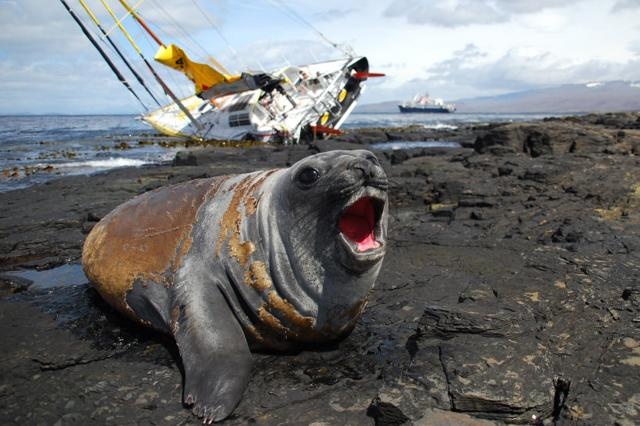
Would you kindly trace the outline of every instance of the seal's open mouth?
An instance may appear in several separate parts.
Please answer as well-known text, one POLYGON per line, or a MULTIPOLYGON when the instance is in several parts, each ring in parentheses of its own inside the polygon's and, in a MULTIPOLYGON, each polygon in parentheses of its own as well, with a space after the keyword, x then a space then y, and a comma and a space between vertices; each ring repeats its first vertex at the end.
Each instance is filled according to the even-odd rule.
POLYGON ((381 244, 376 237, 376 232, 377 226, 382 214, 383 205, 376 199, 369 197, 364 197, 359 199, 349 206, 342 214, 339 219, 338 224, 339 229, 347 241, 353 244, 358 252, 365 252, 379 248, 381 244))

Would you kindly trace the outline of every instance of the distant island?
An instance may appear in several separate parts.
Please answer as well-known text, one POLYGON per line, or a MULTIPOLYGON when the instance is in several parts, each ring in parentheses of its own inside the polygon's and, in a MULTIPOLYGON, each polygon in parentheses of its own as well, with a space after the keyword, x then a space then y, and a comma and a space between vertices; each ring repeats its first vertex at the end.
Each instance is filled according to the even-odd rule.
MULTIPOLYGON (((593 112, 622 111, 640 111, 640 82, 616 81, 581 84, 571 84, 533 90, 510 93, 497 96, 470 98, 461 99, 453 101, 459 113, 570 113, 593 112)), ((385 102, 360 105, 355 109, 354 113, 396 113, 401 100, 394 100, 385 102)))

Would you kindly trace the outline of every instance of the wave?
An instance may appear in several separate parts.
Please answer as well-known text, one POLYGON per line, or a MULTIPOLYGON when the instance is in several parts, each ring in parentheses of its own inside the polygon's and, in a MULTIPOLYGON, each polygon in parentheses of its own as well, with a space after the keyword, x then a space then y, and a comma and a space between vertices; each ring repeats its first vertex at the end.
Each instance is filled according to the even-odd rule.
POLYGON ((425 124, 423 127, 427 129, 440 130, 454 130, 458 129, 458 126, 447 124, 441 123, 438 123, 434 124, 425 124))
MULTIPOLYGON (((83 169, 104 169, 120 167, 126 167, 131 166, 136 167, 152 163, 150 161, 140 160, 141 159, 121 158, 107 158, 109 159, 93 160, 50 164, 59 169, 61 168, 76 169, 82 168, 83 169)), ((39 164, 40 167, 47 167, 49 164, 39 164)))

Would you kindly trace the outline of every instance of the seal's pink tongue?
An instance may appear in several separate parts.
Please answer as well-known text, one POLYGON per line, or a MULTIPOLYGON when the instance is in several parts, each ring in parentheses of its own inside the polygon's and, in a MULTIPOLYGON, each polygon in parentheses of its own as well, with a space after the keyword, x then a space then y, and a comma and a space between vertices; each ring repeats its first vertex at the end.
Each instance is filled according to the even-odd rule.
POLYGON ((339 221, 339 229, 346 237, 357 245, 357 249, 362 252, 379 247, 380 245, 375 239, 374 231, 375 223, 375 211, 373 203, 370 198, 361 198, 353 204, 344 212, 339 221))

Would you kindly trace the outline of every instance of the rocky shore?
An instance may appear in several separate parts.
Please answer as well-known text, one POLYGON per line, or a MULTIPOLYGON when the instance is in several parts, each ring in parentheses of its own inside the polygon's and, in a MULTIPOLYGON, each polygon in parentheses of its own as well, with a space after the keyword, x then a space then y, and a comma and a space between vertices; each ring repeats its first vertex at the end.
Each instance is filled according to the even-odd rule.
POLYGON ((433 139, 459 142, 463 147, 376 151, 390 178, 389 251, 368 306, 353 334, 338 345, 292 354, 255 354, 254 375, 239 407, 225 425, 256 424, 374 425, 603 424, 631 425, 640 423, 640 114, 624 113, 572 117, 435 131, 417 127, 355 130, 312 146, 258 146, 247 148, 198 148, 178 153, 172 164, 116 170, 87 177, 66 177, 37 186, 0 194, 0 419, 1 424, 198 424, 181 403, 182 376, 175 346, 169 339, 135 326, 112 311, 86 283, 63 278, 60 286, 46 286, 12 271, 36 268, 45 277, 63 265, 78 263, 84 238, 94 224, 115 206, 144 191, 196 178, 285 166, 320 150, 365 148, 372 143, 433 139))

